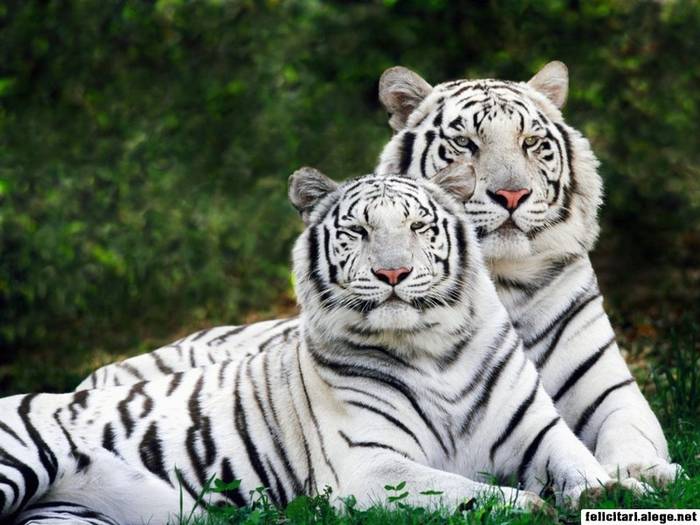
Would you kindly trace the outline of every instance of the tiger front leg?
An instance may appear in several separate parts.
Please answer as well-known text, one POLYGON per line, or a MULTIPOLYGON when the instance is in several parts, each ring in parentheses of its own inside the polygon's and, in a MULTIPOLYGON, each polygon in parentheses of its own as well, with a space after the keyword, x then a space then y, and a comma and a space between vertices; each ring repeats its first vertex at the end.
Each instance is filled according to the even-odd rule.
POLYGON ((529 442, 517 470, 519 480, 524 488, 541 493, 549 487, 553 488, 558 504, 576 508, 584 493, 595 499, 604 489, 619 485, 640 495, 648 490, 647 486, 635 479, 625 479, 619 480, 611 478, 602 466, 585 446, 558 416, 554 416, 529 442))
POLYGON ((581 438, 587 443, 610 476, 615 479, 633 478, 654 483, 662 486, 672 482, 684 473, 681 466, 670 461, 665 439, 661 427, 635 383, 612 392, 590 420, 580 426, 581 438))
POLYGON ((387 502, 389 496, 400 496, 402 503, 414 506, 444 505, 454 508, 473 499, 496 497, 505 505, 528 510, 538 510, 546 507, 546 503, 534 493, 507 487, 490 485, 474 481, 462 476, 423 465, 395 453, 376 452, 361 458, 356 457, 346 462, 347 466, 341 475, 340 491, 341 495, 354 495, 360 507, 366 507, 387 502), (386 486, 401 487, 396 494, 388 492, 386 486))

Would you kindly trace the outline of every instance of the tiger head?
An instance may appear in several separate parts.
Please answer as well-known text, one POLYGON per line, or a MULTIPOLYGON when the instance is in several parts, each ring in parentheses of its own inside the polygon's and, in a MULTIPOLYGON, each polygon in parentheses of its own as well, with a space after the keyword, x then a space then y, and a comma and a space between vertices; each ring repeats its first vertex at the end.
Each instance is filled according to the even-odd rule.
POLYGON ((359 335, 390 333, 389 338, 394 342, 402 336, 411 337, 436 326, 460 328, 464 322, 469 294, 475 284, 474 274, 480 267, 488 281, 473 230, 466 221, 463 204, 471 195, 474 183, 473 170, 466 164, 458 164, 428 181, 398 176, 367 175, 338 184, 312 168, 301 168, 290 177, 289 195, 292 203, 300 212, 307 227, 297 241, 293 253, 297 292, 303 315, 317 329, 331 335, 352 333, 359 335))
POLYGON ((591 249, 598 235, 597 209, 601 202, 602 182, 596 170, 598 164, 586 139, 564 123, 560 110, 566 99, 568 88, 568 72, 563 62, 550 62, 527 83, 495 80, 456 80, 432 87, 416 73, 401 67, 390 68, 380 79, 380 98, 390 114, 390 125, 397 132, 382 152, 377 173, 399 173, 418 178, 429 178, 455 161, 467 159, 474 167, 476 174, 475 190, 465 208, 477 230, 487 262, 492 269, 515 267, 526 258, 550 260, 583 253, 591 249))

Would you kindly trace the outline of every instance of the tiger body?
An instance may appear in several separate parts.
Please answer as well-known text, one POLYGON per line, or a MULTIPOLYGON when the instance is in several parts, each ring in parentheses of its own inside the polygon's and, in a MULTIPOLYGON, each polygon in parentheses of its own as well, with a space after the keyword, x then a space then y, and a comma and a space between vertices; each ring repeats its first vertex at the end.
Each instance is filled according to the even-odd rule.
MULTIPOLYGON (((485 268, 474 233, 460 203, 434 183, 394 177, 366 176, 338 187, 313 170, 302 170, 291 183, 294 203, 304 202, 308 227, 294 245, 294 267, 301 313, 294 344, 272 344, 264 351, 130 385, 60 394, 21 395, 0 400, 0 508, 4 517, 18 515, 17 523, 55 523, 49 514, 58 507, 79 508, 96 519, 69 518, 70 523, 164 523, 181 509, 190 509, 210 479, 243 480, 240 487, 212 495, 210 503, 246 504, 256 486, 267 486, 272 501, 283 505, 299 494, 312 494, 328 485, 338 496, 354 495, 362 506, 382 499, 384 484, 406 481, 410 496, 405 502, 426 505, 430 498, 420 492, 441 491, 441 502, 451 505, 485 493, 498 493, 517 506, 539 505, 536 492, 552 487, 560 502, 576 502, 582 491, 611 479, 559 416, 502 305, 485 268), (486 485, 483 473, 516 480, 521 489, 486 485), (405 268, 400 279, 384 268, 405 268)), ((212 338, 189 340, 195 354, 210 351, 212 338)), ((277 325, 282 340, 295 334, 292 321, 277 325)), ((462 196, 463 185, 457 192, 453 173, 443 186, 462 196)))
MULTIPOLYGON (((390 125, 397 131, 382 153, 376 173, 400 173, 423 180, 466 160, 476 168, 476 190, 464 207, 476 230, 492 280, 514 326, 524 341, 526 354, 537 366, 545 388, 565 420, 611 473, 654 478, 663 483, 673 480, 680 469, 670 461, 664 433, 621 357, 588 254, 593 247, 599 231, 597 212, 602 196, 602 182, 597 170, 598 163, 586 138, 565 123, 559 110, 566 97, 568 78, 563 64, 551 63, 527 83, 492 80, 462 80, 431 86, 414 73, 399 67, 388 70, 380 82, 380 98, 391 114, 390 125), (512 196, 525 195, 513 209, 512 196)), ((78 388, 100 388, 162 374, 228 359, 240 352, 255 352, 278 346, 293 347, 297 340, 299 321, 292 319, 278 325, 276 321, 200 332, 157 351, 97 370, 78 388)))

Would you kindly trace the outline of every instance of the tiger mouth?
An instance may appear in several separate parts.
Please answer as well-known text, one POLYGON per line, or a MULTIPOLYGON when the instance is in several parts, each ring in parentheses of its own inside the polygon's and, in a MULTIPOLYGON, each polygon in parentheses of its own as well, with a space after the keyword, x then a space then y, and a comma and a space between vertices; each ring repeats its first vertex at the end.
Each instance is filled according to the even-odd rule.
POLYGON ((506 221, 499 226, 498 230, 516 230, 522 232, 524 231, 515 223, 515 222, 512 217, 509 217, 506 221))
POLYGON ((391 295, 386 299, 379 304, 384 305, 389 305, 402 304, 409 305, 411 304, 407 301, 398 296, 394 290, 392 290, 391 295))
POLYGON ((512 217, 509 218, 492 230, 489 231, 486 227, 482 226, 476 228, 477 238, 480 240, 497 233, 503 234, 518 233, 526 234, 525 230, 516 224, 512 217))

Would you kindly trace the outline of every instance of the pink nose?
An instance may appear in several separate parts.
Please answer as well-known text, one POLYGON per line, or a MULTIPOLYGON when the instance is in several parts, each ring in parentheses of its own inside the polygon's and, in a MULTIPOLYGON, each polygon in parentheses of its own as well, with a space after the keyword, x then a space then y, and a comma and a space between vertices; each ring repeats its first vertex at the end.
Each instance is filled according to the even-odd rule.
POLYGON ((390 285, 395 286, 406 278, 411 272, 413 268, 400 267, 402 268, 382 269, 373 270, 374 275, 380 280, 390 285))
POLYGON ((527 198, 530 194, 531 190, 526 189, 512 190, 502 189, 495 192, 496 197, 495 199, 499 204, 512 211, 518 208, 527 198))

